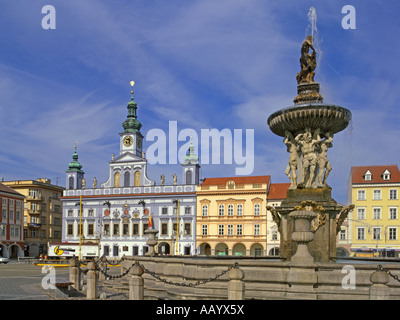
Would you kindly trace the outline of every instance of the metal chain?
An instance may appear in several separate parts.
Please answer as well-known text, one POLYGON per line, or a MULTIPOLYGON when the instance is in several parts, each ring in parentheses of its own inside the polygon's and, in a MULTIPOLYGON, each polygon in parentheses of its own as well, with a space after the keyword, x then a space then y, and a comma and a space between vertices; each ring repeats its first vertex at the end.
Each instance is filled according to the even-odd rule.
POLYGON ((392 274, 390 270, 388 269, 383 268, 383 266, 382 265, 378 265, 377 270, 380 271, 386 272, 388 274, 394 279, 399 282, 400 282, 399 276, 397 275, 392 274))
POLYGON ((153 272, 149 270, 143 265, 136 261, 135 264, 142 268, 144 272, 145 272, 149 274, 158 280, 167 284, 178 286, 189 287, 194 287, 208 283, 217 279, 231 270, 235 268, 238 268, 238 263, 236 262, 226 270, 223 271, 219 274, 212 278, 195 282, 196 283, 178 283, 167 280, 162 278, 154 272, 153 272))

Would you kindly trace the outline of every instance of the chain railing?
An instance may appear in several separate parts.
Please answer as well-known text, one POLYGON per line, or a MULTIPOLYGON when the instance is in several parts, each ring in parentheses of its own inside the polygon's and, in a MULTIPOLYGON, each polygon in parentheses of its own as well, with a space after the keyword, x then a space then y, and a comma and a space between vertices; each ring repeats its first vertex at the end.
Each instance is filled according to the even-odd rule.
MULTIPOLYGON (((156 272, 151 271, 138 261, 135 261, 132 265, 119 275, 111 275, 107 273, 107 264, 114 265, 121 263, 123 259, 120 259, 120 261, 112 263, 104 256, 101 256, 97 261, 93 259, 94 264, 96 269, 104 275, 106 280, 113 280, 122 278, 128 274, 132 267, 139 266, 143 271, 143 272, 148 274, 154 278, 162 282, 170 285, 186 287, 194 287, 205 284, 212 281, 216 280, 231 270, 239 266, 238 262, 234 263, 225 270, 211 278, 203 280, 200 280, 194 283, 186 283, 182 282, 180 283, 171 281, 163 278, 155 273, 156 272), (101 266, 100 263, 104 263, 104 266, 101 266)), ((89 270, 83 270, 80 266, 82 262, 76 256, 75 258, 76 264, 80 272, 86 275, 89 270)))
POLYGON ((388 269, 383 268, 382 264, 377 266, 377 271, 381 271, 385 272, 389 275, 394 279, 399 282, 400 282, 399 276, 394 274, 388 269))
POLYGON ((205 280, 200 280, 194 283, 179 283, 170 281, 162 278, 154 272, 153 272, 149 270, 143 265, 136 261, 135 264, 142 268, 145 273, 147 273, 156 279, 167 284, 176 286, 189 287, 194 287, 205 284, 209 282, 217 280, 219 278, 231 270, 235 268, 238 268, 238 263, 236 262, 225 270, 213 277, 205 280))

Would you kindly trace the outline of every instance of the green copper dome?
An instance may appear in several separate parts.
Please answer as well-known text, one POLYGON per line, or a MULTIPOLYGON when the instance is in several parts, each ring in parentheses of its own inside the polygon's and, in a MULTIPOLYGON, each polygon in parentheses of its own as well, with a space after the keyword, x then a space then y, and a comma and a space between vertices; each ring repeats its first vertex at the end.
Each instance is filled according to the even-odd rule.
POLYGON ((82 169, 82 165, 78 162, 78 155, 75 147, 75 150, 72 156, 73 160, 73 161, 69 163, 69 169, 65 171, 68 172, 75 171, 83 173, 82 169))
POLYGON ((194 152, 194 146, 191 138, 191 142, 190 144, 187 152, 183 162, 184 165, 191 164, 198 164, 199 162, 199 158, 194 152))
POLYGON ((127 119, 124 121, 122 125, 124 129, 124 133, 135 133, 139 132, 142 126, 142 125, 137 119, 137 105, 135 101, 133 101, 133 96, 127 106, 128 112, 128 114, 127 119))

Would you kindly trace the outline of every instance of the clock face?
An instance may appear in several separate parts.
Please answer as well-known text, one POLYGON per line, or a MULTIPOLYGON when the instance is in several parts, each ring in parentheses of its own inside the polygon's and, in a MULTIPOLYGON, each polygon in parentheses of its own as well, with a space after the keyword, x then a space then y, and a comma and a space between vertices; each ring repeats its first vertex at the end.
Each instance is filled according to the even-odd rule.
POLYGON ((133 141, 132 137, 130 136, 126 136, 123 141, 124 145, 128 147, 132 145, 133 141))

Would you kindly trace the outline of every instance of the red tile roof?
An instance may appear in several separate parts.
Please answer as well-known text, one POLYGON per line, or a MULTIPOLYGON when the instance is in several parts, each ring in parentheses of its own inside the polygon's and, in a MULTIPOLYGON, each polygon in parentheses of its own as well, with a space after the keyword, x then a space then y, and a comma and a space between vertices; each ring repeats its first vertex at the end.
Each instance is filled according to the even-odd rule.
POLYGON ((206 178, 201 185, 203 186, 206 185, 223 185, 232 180, 233 181, 237 184, 255 184, 264 183, 268 184, 270 180, 270 175, 265 175, 267 176, 240 176, 230 177, 210 178, 206 178))
POLYGON ((1 183, 0 184, 0 192, 8 193, 11 194, 24 197, 23 195, 11 188, 1 183))
POLYGON ((376 165, 372 166, 362 166, 352 167, 351 172, 351 180, 352 184, 375 184, 396 183, 400 183, 400 173, 399 169, 397 165, 376 165), (383 174, 387 169, 391 175, 389 180, 383 180, 383 174), (365 180, 364 175, 369 170, 372 175, 371 180, 365 180))
POLYGON ((269 191, 267 198, 269 200, 286 199, 286 193, 291 184, 289 183, 271 183, 269 191))

